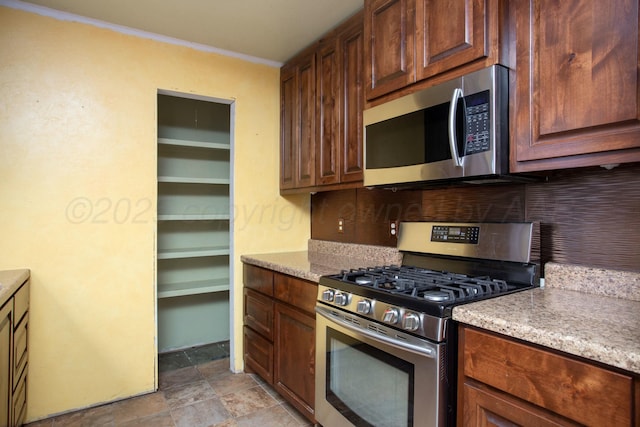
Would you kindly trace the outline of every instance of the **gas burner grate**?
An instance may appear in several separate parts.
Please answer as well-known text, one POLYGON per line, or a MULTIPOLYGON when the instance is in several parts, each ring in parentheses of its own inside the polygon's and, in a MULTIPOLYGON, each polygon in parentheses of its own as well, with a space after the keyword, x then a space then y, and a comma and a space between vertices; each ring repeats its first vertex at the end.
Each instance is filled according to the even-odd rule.
POLYGON ((432 302, 448 302, 473 299, 488 295, 501 293, 510 290, 509 285, 503 280, 493 279, 488 276, 471 277, 463 274, 432 270, 409 266, 397 266, 374 267, 346 270, 340 273, 341 281, 390 293, 403 295, 432 302))

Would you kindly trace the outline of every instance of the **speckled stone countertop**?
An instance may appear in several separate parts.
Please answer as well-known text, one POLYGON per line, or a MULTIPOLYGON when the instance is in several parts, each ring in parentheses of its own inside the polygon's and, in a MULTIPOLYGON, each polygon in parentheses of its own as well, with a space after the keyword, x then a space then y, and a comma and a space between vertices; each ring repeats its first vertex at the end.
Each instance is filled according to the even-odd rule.
POLYGON ((319 281, 320 276, 337 273, 344 269, 382 265, 401 264, 402 256, 396 248, 332 242, 316 240, 309 240, 307 251, 287 252, 247 255, 241 255, 241 261, 250 264, 266 268, 303 279, 315 282, 319 281))
POLYGON ((453 319, 457 321, 575 355, 640 374, 640 273, 633 273, 551 263, 546 263, 545 268, 545 287, 454 307, 453 319))
POLYGON ((30 276, 30 270, 26 269, 18 269, 14 270, 8 270, 0 271, 0 307, 4 305, 5 303, 15 292, 30 276))

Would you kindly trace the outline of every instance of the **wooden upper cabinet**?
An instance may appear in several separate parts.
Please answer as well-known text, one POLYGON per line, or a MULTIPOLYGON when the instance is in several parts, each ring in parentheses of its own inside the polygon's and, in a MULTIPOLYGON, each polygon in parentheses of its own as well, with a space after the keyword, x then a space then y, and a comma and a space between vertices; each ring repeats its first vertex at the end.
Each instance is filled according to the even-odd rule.
POLYGON ((366 96, 369 100, 402 88, 414 82, 416 78, 414 61, 415 55, 415 0, 366 0, 365 5, 365 15, 364 30, 365 34, 366 82, 366 96))
POLYGON ((514 127, 510 168, 514 171, 540 170, 636 161, 640 161, 640 103, 638 81, 639 53, 638 33, 639 17, 637 0, 619 0, 604 2, 595 0, 573 1, 530 0, 515 2, 517 25, 516 71, 514 127))
POLYGON ((340 181, 344 183, 363 181, 363 118, 362 114, 364 107, 364 40, 363 17, 362 13, 351 20, 338 35, 338 44, 340 55, 340 101, 341 105, 340 126, 340 181))
POLYGON ((364 101, 363 71, 364 51, 363 26, 363 15, 361 11, 330 32, 317 43, 307 49, 283 66, 281 70, 281 167, 280 188, 286 192, 307 191, 342 188, 352 188, 359 185, 363 179, 362 116, 364 101))
POLYGON ((489 21, 487 0, 417 0, 416 7, 416 58, 417 80, 421 80, 489 55, 488 37, 489 21))
POLYGON ((339 121, 340 117, 339 80, 340 75, 339 68, 339 56, 336 38, 330 38, 329 40, 322 42, 317 54, 317 94, 316 98, 317 106, 317 128, 316 141, 317 145, 316 166, 318 184, 331 184, 339 182, 339 121))
POLYGON ((280 188, 283 189, 295 188, 295 161, 294 142, 297 138, 297 94, 297 78, 295 66, 286 66, 281 69, 281 91, 280 95, 281 99, 281 123, 280 130, 281 134, 280 143, 280 188))
POLYGON ((281 69, 281 158, 280 189, 286 189, 310 186, 315 183, 315 90, 315 56, 313 52, 298 57, 281 69))
POLYGON ((459 75, 498 63, 510 66, 509 50, 513 40, 510 6, 507 0, 365 0, 365 27, 366 97, 369 101, 419 82, 453 71, 459 75))

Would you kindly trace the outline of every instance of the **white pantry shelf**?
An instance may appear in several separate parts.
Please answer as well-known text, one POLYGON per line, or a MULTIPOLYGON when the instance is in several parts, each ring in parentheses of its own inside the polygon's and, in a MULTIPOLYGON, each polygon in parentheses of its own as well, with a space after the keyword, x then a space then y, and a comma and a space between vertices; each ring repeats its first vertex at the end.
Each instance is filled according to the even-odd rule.
POLYGON ((157 257, 159 259, 171 259, 190 258, 197 257, 218 256, 229 255, 230 251, 229 247, 203 247, 199 248, 187 248, 158 250, 157 257))
POLYGON ((158 176, 157 181, 163 183, 172 183, 195 184, 202 184, 225 185, 230 185, 230 179, 226 178, 203 178, 191 177, 169 176, 158 176))
POLYGON ((157 298, 169 298, 192 295, 229 291, 229 278, 220 278, 218 279, 186 282, 166 284, 158 284, 157 298))
POLYGON ((158 138, 158 144, 167 145, 189 147, 205 148, 223 150, 230 150, 230 144, 210 142, 190 140, 186 139, 159 138, 158 138))

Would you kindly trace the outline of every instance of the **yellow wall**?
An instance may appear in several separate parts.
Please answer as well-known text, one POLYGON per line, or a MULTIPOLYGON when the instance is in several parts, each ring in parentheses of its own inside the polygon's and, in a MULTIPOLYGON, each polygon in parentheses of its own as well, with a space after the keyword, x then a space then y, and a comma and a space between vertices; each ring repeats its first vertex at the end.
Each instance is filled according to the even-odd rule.
POLYGON ((0 6, 0 269, 28 267, 33 272, 29 338, 28 420, 152 391, 156 381, 155 305, 156 109, 157 89, 235 100, 235 134, 234 309, 235 369, 241 369, 241 273, 240 254, 304 249, 309 235, 309 197, 280 198, 278 191, 279 68, 118 33, 79 23, 62 21, 0 6))

